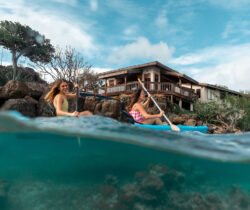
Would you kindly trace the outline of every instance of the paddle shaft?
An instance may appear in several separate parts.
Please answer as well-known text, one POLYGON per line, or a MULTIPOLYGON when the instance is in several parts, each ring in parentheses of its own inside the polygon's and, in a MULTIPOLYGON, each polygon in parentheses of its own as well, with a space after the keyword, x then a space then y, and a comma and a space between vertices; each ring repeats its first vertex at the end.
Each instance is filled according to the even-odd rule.
MULTIPOLYGON (((153 101, 155 105, 158 109, 159 111, 163 111, 162 110, 159 106, 158 104, 152 96, 151 97, 152 102, 153 101)), ((140 83, 145 92, 149 95, 150 95, 150 94, 145 87, 143 83, 139 80, 140 83)), ((165 114, 163 114, 163 115, 167 122, 171 125, 172 124, 165 114)))
MULTIPOLYGON (((76 106, 75 111, 78 111, 79 110, 78 107, 79 91, 79 89, 77 86, 76 91, 76 106)), ((77 71, 76 74, 77 78, 76 76, 76 83, 78 86, 79 81, 78 76, 78 70, 75 71, 77 71)))

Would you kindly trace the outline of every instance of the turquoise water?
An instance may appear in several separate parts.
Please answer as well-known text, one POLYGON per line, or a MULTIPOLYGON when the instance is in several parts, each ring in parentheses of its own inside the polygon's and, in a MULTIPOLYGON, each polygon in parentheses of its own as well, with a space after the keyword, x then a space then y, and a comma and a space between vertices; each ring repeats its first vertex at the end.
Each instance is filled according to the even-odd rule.
POLYGON ((25 119, 18 115, 11 113, 1 112, 0 117, 0 209, 36 210, 55 209, 65 210, 74 209, 250 209, 250 167, 249 163, 250 157, 250 133, 219 135, 210 135, 193 132, 176 133, 168 131, 156 131, 121 123, 112 119, 99 116, 74 118, 68 117, 25 119))

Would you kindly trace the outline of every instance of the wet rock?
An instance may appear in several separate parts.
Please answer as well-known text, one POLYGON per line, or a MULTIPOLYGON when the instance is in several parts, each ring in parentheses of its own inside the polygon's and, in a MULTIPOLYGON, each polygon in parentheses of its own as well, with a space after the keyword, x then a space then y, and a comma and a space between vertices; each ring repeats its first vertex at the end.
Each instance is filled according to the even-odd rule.
MULTIPOLYGON (((68 100, 69 104, 69 112, 74 112, 76 109, 76 98, 73 98, 68 100)), ((84 106, 85 98, 81 97, 79 97, 78 100, 78 111, 80 112, 85 111, 84 106)))
POLYGON ((98 103, 97 102, 94 112, 94 114, 100 114, 101 113, 102 105, 103 101, 98 103))
POLYGON ((37 115, 43 117, 52 117, 56 116, 56 111, 53 105, 46 101, 42 99, 40 100, 39 101, 37 105, 37 115))
POLYGON ((233 209, 250 209, 250 196, 244 191, 239 187, 235 185, 233 185, 228 194, 230 199, 229 200, 229 207, 231 207, 233 209))
POLYGON ((9 99, 11 98, 12 99, 22 98, 29 94, 29 90, 26 84, 18 81, 11 80, 2 88, 0 98, 9 99))
POLYGON ((93 96, 87 96, 85 99, 84 106, 84 110, 89 110, 90 112, 94 112, 96 105, 99 101, 98 98, 97 98, 93 96))
POLYGON ((26 84, 28 88, 29 96, 30 96, 35 99, 37 100, 41 99, 40 98, 44 93, 47 89, 47 84, 45 83, 29 82, 24 83, 26 84))
POLYGON ((183 187, 185 180, 185 176, 183 173, 173 170, 169 169, 167 166, 160 164, 156 165, 154 165, 150 166, 150 174, 152 174, 161 178, 164 183, 164 184, 168 191, 169 190, 179 190, 183 187))
POLYGON ((188 119, 184 124, 184 125, 191 126, 196 126, 196 122, 198 122, 194 119, 188 119))
POLYGON ((185 123, 185 119, 181 116, 171 116, 170 118, 172 122, 173 123, 177 125, 183 125, 185 123))
POLYGON ((25 116, 32 117, 36 117, 37 115, 37 103, 31 100, 26 98, 21 98, 23 99, 10 99, 5 102, 1 108, 1 110, 15 110, 21 113, 25 116))
POLYGON ((208 133, 211 134, 222 134, 227 133, 226 129, 224 127, 215 125, 213 124, 208 124, 208 133))
POLYGON ((120 99, 121 102, 124 103, 125 107, 129 106, 131 98, 131 95, 121 94, 119 99, 120 99))

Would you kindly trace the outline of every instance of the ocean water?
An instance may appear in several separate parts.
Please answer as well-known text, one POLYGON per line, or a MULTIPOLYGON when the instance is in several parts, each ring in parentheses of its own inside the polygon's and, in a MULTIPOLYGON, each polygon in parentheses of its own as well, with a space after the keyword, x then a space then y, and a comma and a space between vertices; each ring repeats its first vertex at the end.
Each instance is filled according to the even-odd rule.
POLYGON ((177 133, 169 131, 157 131, 122 123, 112 119, 99 116, 89 116, 77 118, 65 117, 27 119, 16 113, 0 112, 0 210, 38 210, 109 209, 218 209, 250 209, 250 133, 214 135, 203 134, 198 132, 189 132, 177 133))

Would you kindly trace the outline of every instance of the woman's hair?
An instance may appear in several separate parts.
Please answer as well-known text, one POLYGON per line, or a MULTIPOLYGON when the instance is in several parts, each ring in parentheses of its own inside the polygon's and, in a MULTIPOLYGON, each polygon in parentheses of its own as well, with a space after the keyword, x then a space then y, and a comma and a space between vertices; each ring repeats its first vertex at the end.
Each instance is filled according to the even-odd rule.
POLYGON ((60 80, 56 80, 53 85, 51 89, 47 94, 45 97, 45 101, 46 99, 49 103, 53 104, 54 99, 56 95, 60 92, 59 88, 60 88, 61 83, 65 82, 68 83, 68 81, 64 79, 58 79, 60 80))
POLYGON ((127 110, 130 111, 135 103, 137 102, 139 98, 141 93, 143 90, 140 88, 132 95, 130 103, 127 107, 127 110))

